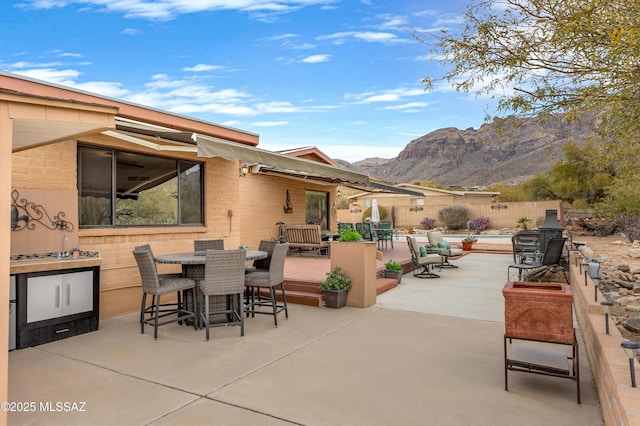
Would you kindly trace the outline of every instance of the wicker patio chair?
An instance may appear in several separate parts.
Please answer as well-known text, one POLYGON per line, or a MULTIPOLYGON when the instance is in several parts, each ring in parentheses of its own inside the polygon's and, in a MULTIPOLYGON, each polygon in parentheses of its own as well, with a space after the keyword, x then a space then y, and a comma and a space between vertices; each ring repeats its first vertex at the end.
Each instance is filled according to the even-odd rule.
POLYGON ((216 240, 194 240, 194 251, 196 252, 205 251, 209 249, 218 250, 224 250, 224 239, 218 239, 216 240))
POLYGON ((284 279, 284 266, 287 253, 289 248, 287 243, 274 245, 273 251, 268 271, 256 271, 245 275, 245 285, 247 289, 246 295, 247 299, 246 314, 254 317, 256 313, 263 314, 273 315, 276 328, 277 326, 277 315, 284 310, 286 319, 288 319, 288 311, 285 291, 283 283, 284 279), (275 289, 280 284, 282 299, 282 304, 278 304, 275 289), (262 295, 261 290, 269 288, 269 298, 262 295), (271 311, 259 310, 265 307, 269 307, 271 311))
POLYGON ((183 305, 182 292, 189 290, 194 291, 196 284, 194 280, 183 277, 179 274, 158 274, 151 248, 147 245, 136 247, 133 252, 141 276, 143 293, 141 308, 141 333, 144 334, 144 324, 154 325, 154 339, 157 339, 158 327, 169 323, 193 319, 195 324, 195 312, 186 310, 183 305), (161 304, 161 295, 177 293, 177 303, 161 304), (146 308, 146 298, 148 294, 153 296, 151 308, 146 308), (159 322, 158 320, 172 316, 176 317, 159 322))
POLYGON ((421 256, 418 244, 414 237, 407 236, 407 241, 411 254, 413 263, 416 267, 413 273, 413 275, 419 278, 439 278, 440 276, 432 272, 432 268, 441 265, 443 262, 443 256, 437 253, 428 253, 423 256, 421 256))
POLYGON ((254 272, 260 270, 265 271, 269 270, 273 250, 276 245, 281 243, 279 241, 261 240, 259 244, 258 250, 267 252, 268 254, 267 258, 259 259, 254 261, 252 266, 245 269, 245 273, 249 273, 254 272))
POLYGON ((443 262, 440 267, 458 268, 458 266, 450 263, 448 258, 463 255, 463 250, 460 246, 456 247, 449 246, 448 248, 442 246, 445 241, 443 236, 440 231, 428 231, 427 236, 431 247, 436 249, 443 257, 443 262))
POLYGON ((206 257, 204 280, 198 281, 198 287, 203 299, 202 308, 199 309, 199 320, 203 322, 206 330, 206 340, 209 341, 209 328, 219 326, 240 325, 241 336, 244 336, 244 311, 243 307, 244 277, 246 254, 245 250, 207 250, 206 257), (222 317, 226 321, 211 322, 211 316, 222 317), (221 299, 211 303, 209 298, 213 296, 221 299))

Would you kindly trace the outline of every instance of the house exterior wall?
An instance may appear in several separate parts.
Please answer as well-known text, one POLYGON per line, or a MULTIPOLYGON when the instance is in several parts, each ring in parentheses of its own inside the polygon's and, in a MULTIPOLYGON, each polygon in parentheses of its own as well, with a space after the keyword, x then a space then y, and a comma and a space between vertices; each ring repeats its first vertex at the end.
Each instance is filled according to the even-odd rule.
MULTIPOLYGON (((205 226, 133 227, 78 228, 77 195, 77 143, 159 155, 156 151, 102 135, 87 136, 78 141, 68 141, 26 150, 12 154, 11 186, 24 193, 40 194, 45 200, 34 200, 45 207, 66 203, 70 220, 74 225, 74 230, 68 233, 57 230, 41 229, 12 232, 11 254, 59 250, 62 235, 69 234, 68 247, 77 246, 83 250, 98 251, 102 260, 100 283, 100 318, 106 318, 138 310, 141 298, 141 284, 137 266, 131 252, 136 245, 150 244, 155 255, 193 250, 193 239, 224 239, 226 248, 234 248, 244 244, 256 249, 262 239, 270 240, 278 235, 277 221, 293 224, 305 224, 305 190, 330 192, 330 200, 335 199, 335 188, 287 178, 248 174, 244 177, 239 177, 239 165, 237 161, 229 161, 219 158, 200 159, 193 153, 159 153, 166 156, 204 162, 204 186, 205 226), (285 214, 283 209, 288 189, 294 213, 285 214), (51 241, 45 248, 44 241, 51 241)), ((160 273, 180 272, 180 265, 157 265, 160 273)), ((330 216, 330 229, 336 230, 336 216, 330 216)))
MULTIPOLYGON (((0 190, 3 195, 0 199, 0 211, 6 212, 0 216, 0 229, 7 233, 10 228, 10 217, 9 213, 11 205, 8 195, 11 191, 11 181, 13 128, 9 112, 8 103, 0 101, 0 190)), ((2 285, 0 289, 0 301, 2 308, 0 308, 0 399, 8 402, 8 373, 9 307, 9 285, 2 285)), ((7 278, 10 274, 10 239, 3 236, 0 240, 0 276, 7 278)), ((0 410, 0 424, 7 424, 7 412, 0 410)))
MULTIPOLYGON (((305 191, 310 190, 324 192, 329 192, 330 209, 336 194, 336 188, 297 180, 271 176, 247 174, 244 178, 240 178, 241 182, 240 189, 241 199, 240 206, 237 210, 241 233, 241 244, 257 249, 260 240, 270 240, 278 236, 278 227, 276 223, 281 221, 288 225, 305 224, 305 191), (283 208, 286 202, 286 193, 289 189, 290 200, 293 207, 293 213, 285 213, 283 208)), ((337 217, 329 215, 329 229, 335 231, 337 227, 337 217)))
MULTIPOLYGON (((136 264, 131 252, 136 245, 150 244, 156 254, 193 250, 193 240, 223 238, 227 247, 239 246, 240 239, 239 222, 229 222, 228 210, 239 210, 238 162, 212 158, 205 161, 204 180, 205 226, 181 227, 143 227, 78 229, 77 214, 77 167, 76 163, 77 141, 67 141, 11 154, 13 164, 11 178, 11 187, 32 190, 47 190, 48 197, 56 198, 55 194, 73 191, 76 199, 74 229, 69 234, 69 246, 76 245, 85 250, 99 252, 102 259, 100 282, 100 317, 105 318, 138 310, 141 298, 141 284, 136 264)), ((82 138, 81 143, 158 155, 155 151, 136 146, 101 135, 82 138)), ((12 239, 25 239, 35 230, 22 230, 11 234, 12 239)), ((201 161, 195 154, 171 153, 170 157, 201 161)), ((174 265, 159 265, 159 272, 179 272, 181 267, 174 265)), ((30 248, 16 242, 11 249, 29 252, 30 248)), ((60 241, 61 230, 44 230, 55 235, 54 241, 60 241)), ((34 251, 44 251, 39 242, 35 240, 31 247, 34 251)), ((46 210, 48 202, 42 203, 46 210)))

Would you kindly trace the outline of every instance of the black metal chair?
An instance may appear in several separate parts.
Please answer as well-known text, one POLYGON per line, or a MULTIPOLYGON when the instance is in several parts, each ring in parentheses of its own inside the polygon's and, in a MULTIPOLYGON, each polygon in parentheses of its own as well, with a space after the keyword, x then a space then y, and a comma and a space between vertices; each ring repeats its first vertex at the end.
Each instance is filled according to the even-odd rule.
MULTIPOLYGON (((528 271, 545 266, 549 266, 556 265, 561 266, 561 262, 564 252, 564 246, 567 238, 550 238, 547 244, 547 247, 545 252, 539 255, 540 260, 536 260, 530 263, 515 263, 508 266, 508 282, 510 279, 510 273, 511 269, 518 269, 518 280, 522 279, 523 271, 528 271)), ((565 269, 562 266, 562 271, 566 282, 569 283, 565 269)))
POLYGON ((540 241, 541 235, 539 230, 522 230, 512 236, 513 263, 522 263, 533 256, 530 256, 540 250, 540 241))
POLYGON ((195 324, 195 312, 187 310, 183 304, 182 293, 188 290, 194 291, 196 284, 195 280, 183 277, 179 274, 158 274, 151 248, 147 245, 135 247, 133 253, 141 276, 143 293, 140 317, 141 331, 143 335, 145 324, 154 325, 154 339, 157 339, 158 327, 169 323, 193 319, 195 324), (177 293, 177 303, 161 304, 161 295, 177 293), (146 298, 148 294, 153 295, 152 307, 146 308, 146 298), (159 319, 175 315, 174 318, 160 322, 159 319))
POLYGON ((276 328, 278 326, 277 314, 284 311, 288 320, 288 311, 284 286, 284 266, 286 257, 289 247, 288 243, 274 245, 272 255, 268 270, 259 270, 246 274, 244 283, 247 290, 246 295, 246 305, 245 312, 253 317, 257 314, 264 314, 273 315, 276 328), (278 304, 276 296, 275 286, 281 286, 282 303, 278 304), (269 289, 269 298, 263 296, 261 292, 264 289, 269 289), (271 310, 259 310, 264 307, 267 307, 271 310))

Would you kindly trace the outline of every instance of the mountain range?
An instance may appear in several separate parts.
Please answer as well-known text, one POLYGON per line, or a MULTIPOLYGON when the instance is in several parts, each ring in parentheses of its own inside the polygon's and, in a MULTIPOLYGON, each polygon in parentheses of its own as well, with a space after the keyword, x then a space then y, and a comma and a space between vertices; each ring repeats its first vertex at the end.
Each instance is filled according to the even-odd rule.
POLYGON ((476 129, 445 128, 436 130, 409 142, 395 159, 369 158, 353 163, 338 159, 333 160, 342 167, 391 183, 407 183, 430 181, 443 186, 482 187, 497 183, 518 183, 549 170, 556 163, 564 159, 562 147, 568 140, 580 145, 593 135, 593 121, 585 120, 578 124, 569 124, 563 121, 561 116, 554 116, 549 119, 541 120, 537 118, 521 119, 513 118, 497 119, 476 129))

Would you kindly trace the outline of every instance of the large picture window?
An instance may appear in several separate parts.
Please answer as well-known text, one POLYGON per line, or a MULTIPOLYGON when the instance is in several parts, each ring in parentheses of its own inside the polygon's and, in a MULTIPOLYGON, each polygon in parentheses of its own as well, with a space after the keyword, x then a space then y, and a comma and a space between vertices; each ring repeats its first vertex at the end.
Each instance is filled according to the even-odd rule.
POLYGON ((81 226, 189 225, 203 225, 203 165, 200 163, 169 158, 93 147, 78 146, 78 170, 79 220, 81 226))

